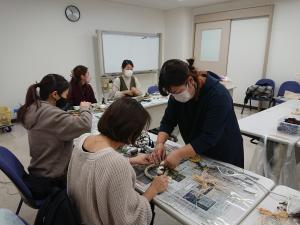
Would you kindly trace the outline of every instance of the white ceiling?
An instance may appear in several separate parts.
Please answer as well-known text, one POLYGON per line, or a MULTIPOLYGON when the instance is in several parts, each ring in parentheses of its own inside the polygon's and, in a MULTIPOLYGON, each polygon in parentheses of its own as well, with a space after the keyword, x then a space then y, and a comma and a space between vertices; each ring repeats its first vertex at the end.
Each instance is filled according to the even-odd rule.
POLYGON ((166 10, 171 9, 182 7, 197 7, 215 4, 220 3, 233 1, 231 0, 107 0, 105 1, 114 2, 135 5, 140 6, 153 8, 166 10))

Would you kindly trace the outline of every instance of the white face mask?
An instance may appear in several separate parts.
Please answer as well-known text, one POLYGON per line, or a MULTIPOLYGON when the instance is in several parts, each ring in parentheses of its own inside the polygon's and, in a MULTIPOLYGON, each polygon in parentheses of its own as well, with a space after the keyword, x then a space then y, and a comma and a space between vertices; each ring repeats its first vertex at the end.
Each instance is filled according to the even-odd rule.
POLYGON ((89 75, 85 75, 87 76, 86 79, 86 83, 90 83, 91 79, 91 76, 89 75))
POLYGON ((133 72, 132 70, 124 70, 124 76, 128 78, 132 76, 133 72))
POLYGON ((186 89, 186 90, 178 94, 172 94, 172 95, 175 99, 177 101, 183 103, 187 102, 194 97, 193 96, 193 95, 190 94, 187 88, 186 89))

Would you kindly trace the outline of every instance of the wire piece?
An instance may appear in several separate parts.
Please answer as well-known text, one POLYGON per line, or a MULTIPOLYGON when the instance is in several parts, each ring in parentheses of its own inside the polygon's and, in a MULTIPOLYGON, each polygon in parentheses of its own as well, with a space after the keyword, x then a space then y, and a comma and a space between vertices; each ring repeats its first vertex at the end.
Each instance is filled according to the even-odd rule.
POLYGON ((277 219, 284 219, 289 217, 288 213, 286 211, 282 211, 272 212, 269 210, 262 208, 258 208, 257 211, 258 209, 259 213, 265 216, 271 217, 275 217, 277 219))
POLYGON ((152 180, 153 180, 155 176, 158 175, 158 176, 162 175, 166 175, 167 176, 169 172, 169 169, 164 165, 164 161, 162 161, 159 165, 157 164, 152 164, 146 167, 144 171, 145 176, 152 180), (155 173, 156 175, 152 175, 151 176, 150 171, 154 169, 155 168, 156 168, 155 173))
POLYGON ((193 179, 200 184, 203 189, 206 189, 210 187, 211 186, 216 186, 220 183, 217 181, 218 180, 214 178, 207 173, 207 169, 203 170, 203 171, 201 175, 194 174, 193 176, 192 174, 192 177, 193 179))

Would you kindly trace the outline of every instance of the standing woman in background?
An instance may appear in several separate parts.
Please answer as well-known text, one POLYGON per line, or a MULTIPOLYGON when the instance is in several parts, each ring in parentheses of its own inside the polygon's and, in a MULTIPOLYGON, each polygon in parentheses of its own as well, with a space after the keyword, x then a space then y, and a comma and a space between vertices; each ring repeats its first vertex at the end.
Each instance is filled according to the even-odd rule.
POLYGON ((92 103, 97 103, 97 101, 95 97, 94 92, 90 84, 91 77, 90 75, 87 67, 81 65, 77 65, 72 71, 70 85, 71 85, 68 97, 68 101, 71 106, 78 106, 82 101, 86 101, 92 103))
POLYGON ((138 96, 143 94, 141 90, 141 86, 138 80, 134 75, 133 77, 133 70, 134 66, 132 61, 128 59, 124 60, 121 67, 122 67, 122 75, 114 80, 111 95, 110 93, 110 98, 120 98, 126 96, 133 97, 138 96))
POLYGON ((48 74, 38 83, 31 85, 28 89, 25 104, 18 110, 17 118, 28 131, 28 136, 31 160, 28 169, 29 175, 25 175, 24 179, 36 199, 43 199, 50 193, 53 187, 57 187, 64 188, 66 184, 66 177, 67 169, 73 149, 73 139, 79 137, 82 133, 91 132, 92 116, 89 110, 90 103, 86 102, 81 102, 80 107, 80 114, 76 116, 69 114, 61 109, 66 103, 65 99, 68 93, 69 84, 65 78, 56 74, 48 74), (36 92, 39 87, 39 94, 36 92))

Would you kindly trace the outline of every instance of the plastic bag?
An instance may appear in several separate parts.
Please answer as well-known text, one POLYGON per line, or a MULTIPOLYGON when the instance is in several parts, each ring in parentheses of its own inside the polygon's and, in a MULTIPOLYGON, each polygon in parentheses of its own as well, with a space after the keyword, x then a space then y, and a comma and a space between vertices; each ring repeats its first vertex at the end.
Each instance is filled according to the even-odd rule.
POLYGON ((253 157, 250 166, 250 170, 256 173, 264 176, 271 179, 278 185, 283 185, 288 186, 292 188, 299 189, 299 181, 295 178, 299 173, 296 168, 295 145, 296 144, 279 143, 266 138, 264 141, 264 143, 260 141, 257 146, 253 157))
POLYGON ((254 153, 251 161, 249 170, 257 174, 264 176, 264 172, 265 156, 265 147, 263 141, 264 140, 260 140, 256 146, 255 151, 254 153))

